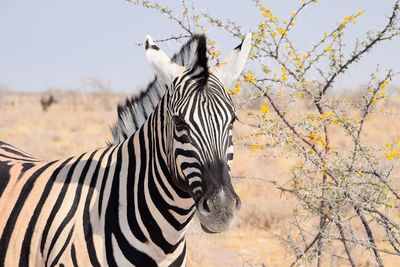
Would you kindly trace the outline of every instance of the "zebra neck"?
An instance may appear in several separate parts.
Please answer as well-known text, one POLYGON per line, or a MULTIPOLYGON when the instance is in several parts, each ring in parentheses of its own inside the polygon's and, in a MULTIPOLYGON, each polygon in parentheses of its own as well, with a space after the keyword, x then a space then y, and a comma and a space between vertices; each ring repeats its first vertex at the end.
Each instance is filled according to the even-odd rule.
MULTIPOLYGON (((166 123, 162 122, 162 109, 157 108, 154 112, 139 130, 130 138, 117 147, 115 166, 115 173, 110 194, 110 199, 107 209, 105 221, 105 231, 114 234, 113 238, 127 240, 134 243, 139 250, 148 251, 150 245, 152 253, 151 257, 158 262, 165 261, 168 257, 177 253, 182 254, 185 246, 184 236, 195 211, 193 199, 178 189, 172 181, 167 162, 165 131, 166 123), (115 223, 118 218, 118 225, 115 223)), ((113 247, 112 240, 112 234, 109 237, 107 246, 113 247)))

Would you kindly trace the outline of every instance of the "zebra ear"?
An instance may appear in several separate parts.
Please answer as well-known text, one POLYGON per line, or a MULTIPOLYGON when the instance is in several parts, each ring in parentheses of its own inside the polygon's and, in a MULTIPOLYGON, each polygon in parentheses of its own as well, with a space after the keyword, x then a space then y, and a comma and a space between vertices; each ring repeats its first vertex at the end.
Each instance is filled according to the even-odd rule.
POLYGON ((162 51, 160 49, 154 42, 151 36, 147 35, 146 37, 145 46, 146 55, 147 59, 161 79, 168 84, 172 83, 172 81, 184 71, 184 67, 181 66, 175 63, 162 51))
POLYGON ((233 82, 238 78, 244 67, 248 58, 251 48, 251 33, 248 33, 242 42, 221 61, 211 68, 211 72, 219 78, 223 84, 227 86, 233 82))

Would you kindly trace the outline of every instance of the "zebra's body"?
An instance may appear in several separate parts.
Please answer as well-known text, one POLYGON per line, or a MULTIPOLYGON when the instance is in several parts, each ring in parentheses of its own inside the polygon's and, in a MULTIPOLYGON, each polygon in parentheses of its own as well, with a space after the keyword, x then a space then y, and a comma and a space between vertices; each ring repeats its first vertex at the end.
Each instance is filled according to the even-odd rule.
POLYGON ((174 185, 168 172, 164 149, 161 143, 164 124, 156 121, 165 105, 161 104, 140 129, 123 143, 83 154, 66 160, 47 162, 37 162, 30 158, 20 157, 12 151, 12 147, 3 143, 0 147, 0 162, 11 162, 1 166, 0 173, 2 180, 8 180, 0 197, 0 237, 0 266, 12 266, 17 263, 22 266, 106 266, 128 266, 132 264, 136 266, 178 266, 184 265, 185 255, 185 245, 184 234, 195 209, 193 199, 174 185), (136 215, 140 209, 141 219, 136 215), (25 192, 18 196, 15 192, 25 192), (19 229, 28 229, 20 233, 19 229))
MULTIPOLYGON (((214 232, 223 231, 229 226, 237 200, 228 176, 227 161, 231 160, 231 128, 229 123, 232 118, 234 110, 218 78, 212 74, 207 74, 207 92, 199 90, 198 86, 205 86, 203 74, 199 74, 197 68, 190 68, 179 75, 171 84, 166 83, 167 89, 154 109, 133 133, 129 135, 130 127, 114 128, 114 137, 119 143, 71 158, 48 162, 42 162, 6 143, 0 142, 0 266, 185 266, 186 256, 185 232, 196 210, 200 210, 199 217, 203 227, 214 232), (183 104, 180 98, 182 93, 190 95, 202 103, 198 108, 208 113, 212 128, 202 129, 194 124, 191 137, 186 123, 182 126, 176 114, 178 105, 171 106, 171 98, 181 103, 180 108, 186 109, 195 103, 190 102, 183 104), (217 140, 199 141, 201 135, 209 136, 209 130, 223 141, 221 147, 217 146, 217 140), (215 181, 202 179, 204 175, 207 179, 220 174, 221 186, 215 181), (222 128, 217 125, 224 123, 222 128)), ((152 53, 160 50, 153 44, 150 48, 152 53)), ((119 126, 126 124, 123 120, 119 126)))

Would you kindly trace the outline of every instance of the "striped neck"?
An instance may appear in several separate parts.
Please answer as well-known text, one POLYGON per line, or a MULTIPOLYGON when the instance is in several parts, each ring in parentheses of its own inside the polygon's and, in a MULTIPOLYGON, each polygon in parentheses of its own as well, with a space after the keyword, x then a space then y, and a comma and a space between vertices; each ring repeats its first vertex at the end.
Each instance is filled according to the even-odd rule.
POLYGON ((166 101, 164 96, 152 114, 139 130, 127 140, 115 148, 117 152, 115 163, 115 173, 110 194, 110 199, 105 216, 105 236, 107 260, 112 263, 115 253, 111 252, 117 247, 125 257, 132 256, 131 262, 136 262, 140 259, 139 266, 148 266, 185 261, 185 234, 189 223, 195 211, 194 202, 190 195, 179 189, 173 182, 167 160, 169 151, 168 147, 169 131, 172 123, 168 115, 165 106, 166 101))

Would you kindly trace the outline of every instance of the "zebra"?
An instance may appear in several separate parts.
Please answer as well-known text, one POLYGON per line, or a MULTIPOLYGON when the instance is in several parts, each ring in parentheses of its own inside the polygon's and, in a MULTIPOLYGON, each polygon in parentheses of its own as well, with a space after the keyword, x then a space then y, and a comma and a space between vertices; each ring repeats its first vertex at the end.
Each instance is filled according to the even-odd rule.
POLYGON ((146 37, 145 50, 148 61, 155 71, 156 77, 139 96, 130 98, 118 106, 118 119, 112 128, 113 139, 108 146, 62 160, 41 161, 5 142, 0 142, 0 266, 185 266, 187 257, 185 234, 196 212, 203 230, 208 233, 219 233, 228 229, 241 203, 231 183, 230 164, 233 158, 232 128, 236 117, 233 102, 224 88, 237 79, 245 65, 251 49, 251 35, 247 34, 241 43, 221 61, 209 68, 205 35, 194 35, 171 60, 155 43, 150 36, 146 37))

